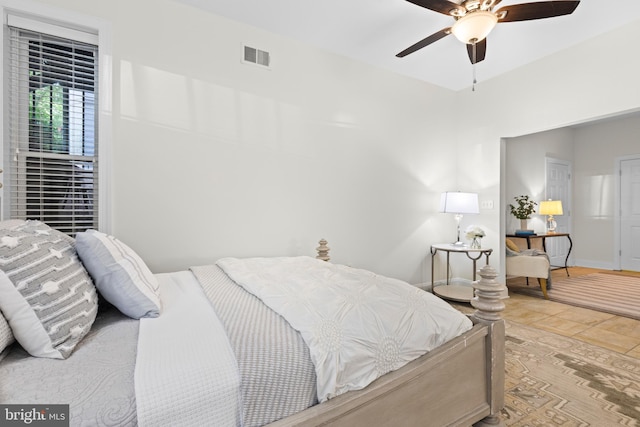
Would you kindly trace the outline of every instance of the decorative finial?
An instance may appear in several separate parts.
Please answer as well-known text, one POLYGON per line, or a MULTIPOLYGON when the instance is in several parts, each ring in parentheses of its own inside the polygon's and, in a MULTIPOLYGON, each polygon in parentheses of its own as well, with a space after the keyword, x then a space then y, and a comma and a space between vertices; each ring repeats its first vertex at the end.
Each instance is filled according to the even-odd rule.
POLYGON ((506 287, 495 280, 497 274, 494 268, 489 265, 485 265, 479 272, 481 279, 473 284, 475 291, 475 296, 471 301, 471 305, 477 309, 473 315, 477 320, 487 322, 494 322, 500 320, 500 312, 504 310, 505 306, 502 300, 502 294, 506 287))
POLYGON ((330 248, 327 245, 328 242, 324 239, 320 239, 319 244, 320 246, 316 248, 318 254, 316 258, 324 261, 328 261, 330 260, 329 253, 330 248))

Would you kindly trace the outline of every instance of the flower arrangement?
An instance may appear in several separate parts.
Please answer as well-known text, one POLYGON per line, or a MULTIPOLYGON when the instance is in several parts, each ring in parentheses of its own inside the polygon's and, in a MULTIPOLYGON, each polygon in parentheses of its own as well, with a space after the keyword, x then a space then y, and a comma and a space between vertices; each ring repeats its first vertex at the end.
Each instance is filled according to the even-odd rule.
POLYGON ((512 215, 521 220, 525 220, 530 218, 531 214, 535 212, 535 207, 537 204, 536 202, 530 199, 528 195, 521 195, 519 196, 515 196, 514 198, 518 206, 514 206, 513 204, 510 204, 510 211, 512 215))
POLYGON ((470 225, 466 230, 466 235, 467 239, 481 238, 485 236, 485 233, 483 229, 476 225, 470 225))

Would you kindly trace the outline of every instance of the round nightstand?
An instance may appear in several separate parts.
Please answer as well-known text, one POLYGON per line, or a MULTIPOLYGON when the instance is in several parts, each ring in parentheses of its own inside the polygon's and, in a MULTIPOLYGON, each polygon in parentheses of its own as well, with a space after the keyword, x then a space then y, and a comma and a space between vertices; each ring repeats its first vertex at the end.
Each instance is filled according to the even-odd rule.
POLYGON ((486 256, 486 263, 489 264, 489 257, 493 249, 485 248, 480 248, 476 249, 463 245, 458 245, 447 243, 445 244, 435 244, 431 245, 432 264, 431 269, 432 289, 434 294, 444 299, 461 302, 470 302, 474 295, 474 290, 471 286, 449 285, 450 276, 449 278, 450 253, 464 253, 467 257, 473 261, 473 281, 476 281, 476 263, 483 255, 486 256), (434 277, 434 257, 438 251, 442 251, 446 252, 446 264, 447 274, 446 285, 435 286, 434 277))

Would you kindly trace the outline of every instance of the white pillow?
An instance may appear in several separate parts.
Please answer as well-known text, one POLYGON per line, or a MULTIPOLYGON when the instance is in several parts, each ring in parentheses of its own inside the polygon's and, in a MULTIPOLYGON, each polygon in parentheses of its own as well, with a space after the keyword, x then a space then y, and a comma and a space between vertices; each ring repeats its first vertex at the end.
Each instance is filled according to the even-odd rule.
POLYGON ((129 247, 114 237, 95 230, 87 230, 76 235, 76 249, 80 258, 91 276, 101 295, 124 314, 132 318, 153 317, 159 316, 161 311, 161 304, 159 296, 159 288, 157 280, 141 258, 129 247))
POLYGON ((72 240, 65 234, 53 229, 39 221, 27 221, 13 228, 0 228, 0 307, 11 328, 16 339, 28 353, 34 356, 61 359, 67 358, 81 339, 88 333, 96 317, 98 303, 97 294, 89 276, 78 259, 72 240))

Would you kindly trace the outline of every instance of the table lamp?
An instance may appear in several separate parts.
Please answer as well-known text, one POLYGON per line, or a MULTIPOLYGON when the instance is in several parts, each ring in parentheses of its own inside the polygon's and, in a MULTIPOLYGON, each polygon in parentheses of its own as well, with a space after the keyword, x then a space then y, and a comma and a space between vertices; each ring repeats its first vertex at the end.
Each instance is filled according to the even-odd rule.
POLYGON ((457 240, 452 244, 460 246, 465 244, 460 241, 460 222, 464 214, 478 214, 479 212, 478 193, 452 192, 445 192, 441 194, 440 212, 449 213, 454 213, 457 224, 457 240))
POLYGON ((547 228, 547 233, 555 233, 557 225, 553 215, 563 215, 562 201, 558 200, 552 200, 550 199, 545 201, 541 201, 539 205, 539 215, 548 215, 546 220, 547 228))

